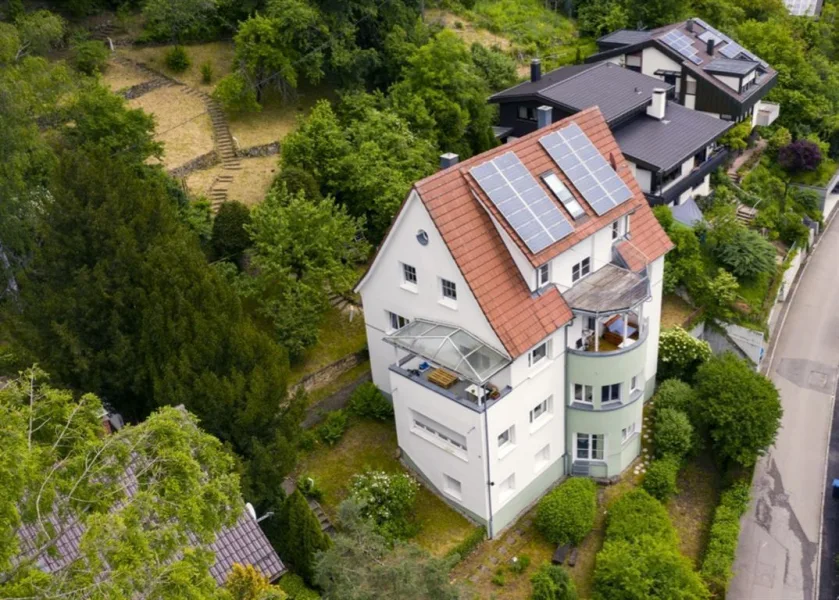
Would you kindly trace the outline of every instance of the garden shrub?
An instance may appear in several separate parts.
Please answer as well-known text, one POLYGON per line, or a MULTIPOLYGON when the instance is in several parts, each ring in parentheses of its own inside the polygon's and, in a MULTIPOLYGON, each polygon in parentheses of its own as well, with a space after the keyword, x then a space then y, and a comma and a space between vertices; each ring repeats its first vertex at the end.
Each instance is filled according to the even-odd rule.
POLYGON ((657 407, 655 413, 655 421, 653 435, 655 452, 657 456, 673 455, 679 459, 684 458, 692 449, 694 437, 694 431, 687 414, 679 409, 657 407))
POLYGON ((318 434, 322 442, 331 446, 337 443, 343 435, 346 429, 348 419, 346 413, 342 410, 337 410, 329 413, 322 424, 318 427, 318 434))
POLYGON ((414 534, 417 527, 412 520, 413 511, 420 485, 407 473, 397 473, 391 474, 380 471, 368 471, 353 478, 350 488, 350 498, 359 505, 362 517, 372 520, 381 535, 389 539, 404 539, 414 534))
POLYGON ((790 171, 813 171, 818 167, 822 160, 822 153, 818 144, 812 141, 805 139, 799 139, 781 148, 778 152, 777 161, 784 168, 790 171))
POLYGON ((667 456, 652 461, 649 466, 643 480, 643 489, 660 502, 665 503, 672 496, 677 493, 677 476, 680 469, 680 460, 674 456, 667 456))
POLYGON ((734 151, 738 151, 745 150, 748 145, 748 139, 751 134, 751 122, 746 120, 733 127, 719 139, 719 143, 726 146, 734 151))
POLYGON ((88 75, 103 72, 107 64, 109 52, 106 46, 101 41, 92 40, 88 41, 84 41, 74 44, 71 49, 71 63, 77 70, 88 75))
POLYGON ((297 194, 302 191, 306 198, 311 201, 319 201, 322 197, 319 184, 313 175, 308 170, 293 166, 285 166, 278 174, 272 184, 273 189, 277 189, 284 183, 289 194, 297 194))
POLYGON ((676 547, 665 540, 653 536, 643 535, 631 541, 623 539, 607 539, 601 551, 597 554, 594 575, 593 599, 598 600, 705 600, 709 597, 708 589, 692 567, 689 559, 681 555, 676 547))
POLYGON ((636 489, 626 493, 612 503, 608 508, 606 534, 606 540, 622 540, 631 541, 636 540, 642 536, 648 536, 665 541, 675 548, 678 542, 677 535, 664 506, 643 489, 636 489))
POLYGON ((220 79, 212 93, 212 97, 219 103, 226 112, 233 114, 241 114, 261 111, 261 106, 258 102, 254 88, 249 84, 241 73, 235 72, 220 79))
POLYGON ((592 480, 585 478, 573 478, 566 481, 543 497, 538 504, 536 523, 538 529, 551 543, 562 544, 569 543, 575 545, 579 544, 593 527, 596 513, 596 485, 592 480))
POLYGON ((281 578, 278 585, 288 596, 288 600, 318 600, 322 597, 316 592, 308 588, 302 578, 298 575, 292 573, 288 573, 281 578))
POLYGON ((653 399, 656 411, 660 411, 666 409, 673 409, 689 413, 691 408, 696 403, 696 396, 695 392, 691 386, 680 379, 672 378, 664 381, 660 384, 653 399))
POLYGON ((753 279, 762 273, 772 273, 776 268, 776 252, 775 247, 758 233, 740 226, 736 231, 731 239, 719 245, 715 251, 715 255, 724 266, 739 279, 753 279))
POLYGON ((211 240, 211 245, 215 260, 229 260, 235 262, 239 259, 244 251, 252 245, 251 237, 246 228, 251 222, 250 210, 245 204, 235 201, 229 201, 221 205, 213 221, 211 240))
POLYGON ((696 339, 679 326, 661 331, 659 342, 658 379, 663 380, 677 378, 688 382, 692 381, 697 368, 711 357, 712 353, 710 346, 706 341, 696 339))
POLYGON ((740 525, 740 519, 747 509, 749 501, 749 486, 747 482, 738 482, 722 494, 720 503, 715 512, 704 559, 702 563, 701 572, 702 577, 717 596, 723 597, 733 574, 732 566, 734 561, 739 537, 740 525))
POLYGON ((498 568, 491 579, 491 583, 499 587, 503 587, 506 583, 506 579, 503 568, 498 568))
POLYGON ((212 83, 213 77, 213 67, 210 62, 206 62, 201 65, 201 77, 202 83, 208 85, 212 83))
POLYGON ((167 51, 164 58, 166 66, 172 71, 176 73, 180 73, 185 71, 189 68, 191 61, 187 52, 183 46, 177 45, 167 51))
POLYGON ((561 566, 544 563, 539 569, 531 578, 532 587, 531 600, 577 600, 578 596, 574 583, 566 570, 561 566))
POLYGON ((352 393, 349 402, 349 408, 352 413, 362 417, 378 420, 385 421, 392 419, 394 414, 393 405, 384 395, 373 382, 366 382, 355 389, 352 393))
POLYGON ((531 562, 530 558, 526 555, 515 557, 510 561, 509 570, 515 574, 519 575, 523 573, 529 566, 531 562))
POLYGON ((470 555, 486 538, 486 529, 483 525, 472 530, 470 534, 446 553, 446 558, 451 559, 455 559, 455 563, 460 562, 470 555))
MULTIPOLYGON (((303 430, 300 434, 298 441, 298 447, 302 450, 308 452, 314 449, 317 442, 317 437, 315 433, 310 430, 303 430)), ((231 264, 229 268, 235 268, 231 264)))

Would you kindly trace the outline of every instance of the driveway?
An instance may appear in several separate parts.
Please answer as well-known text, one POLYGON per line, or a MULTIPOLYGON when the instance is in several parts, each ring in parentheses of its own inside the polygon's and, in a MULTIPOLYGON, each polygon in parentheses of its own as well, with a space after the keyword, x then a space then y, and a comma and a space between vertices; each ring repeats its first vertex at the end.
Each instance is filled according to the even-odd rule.
MULTIPOLYGON (((752 490, 752 505, 743 519, 734 569, 736 574, 726 597, 733 600, 813 600, 818 589, 820 528, 826 476, 826 466, 839 361, 839 229, 831 223, 815 250, 802 274, 798 289, 787 301, 774 350, 769 350, 767 372, 780 391, 784 410, 782 425, 775 446, 757 463, 752 490)), ((839 477, 838 471, 829 473, 829 477, 839 477)))

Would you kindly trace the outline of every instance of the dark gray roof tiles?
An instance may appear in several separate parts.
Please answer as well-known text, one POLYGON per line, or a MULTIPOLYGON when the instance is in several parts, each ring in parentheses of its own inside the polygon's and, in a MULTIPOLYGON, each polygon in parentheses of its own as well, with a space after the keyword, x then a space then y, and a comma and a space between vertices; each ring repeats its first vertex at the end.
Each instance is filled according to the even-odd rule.
POLYGON ((722 120, 706 114, 686 108, 670 100, 666 106, 664 119, 660 120, 647 116, 637 118, 615 131, 614 135, 624 155, 629 159, 666 171, 670 170, 712 142, 733 126, 732 122, 722 120))
POLYGON ((705 70, 710 72, 735 75, 739 76, 748 74, 760 65, 758 62, 747 60, 720 58, 716 58, 704 66, 705 70))
POLYGON ((490 97, 490 101, 497 101, 533 95, 538 93, 544 89, 596 66, 592 64, 582 64, 563 67, 543 74, 541 80, 534 82, 528 80, 517 85, 497 93, 490 97))
POLYGON ((651 33, 648 31, 628 30, 624 29, 613 32, 602 37, 597 40, 598 43, 617 45, 630 45, 646 41, 651 38, 651 33))

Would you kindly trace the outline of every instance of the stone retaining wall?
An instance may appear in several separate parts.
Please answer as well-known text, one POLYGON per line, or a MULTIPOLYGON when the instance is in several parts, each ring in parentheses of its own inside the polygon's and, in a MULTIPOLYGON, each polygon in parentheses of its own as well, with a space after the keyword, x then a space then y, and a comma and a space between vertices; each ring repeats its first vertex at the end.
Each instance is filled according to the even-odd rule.
POLYGON ((242 149, 237 147, 236 155, 241 158, 250 158, 271 156, 279 154, 280 148, 280 143, 277 141, 266 144, 250 147, 242 149))
POLYGON ((317 388, 322 387, 330 383, 346 372, 368 359, 369 355, 367 349, 360 351, 342 358, 305 377, 289 390, 292 394, 300 388, 307 392, 317 388))
POLYGON ((219 163, 219 157, 215 150, 213 150, 205 154, 197 157, 175 168, 168 171, 169 175, 177 179, 183 178, 195 171, 207 169, 219 163))
POLYGON ((157 89, 171 85, 171 84, 168 80, 161 78, 156 78, 130 87, 117 92, 117 94, 128 100, 135 99, 157 89))

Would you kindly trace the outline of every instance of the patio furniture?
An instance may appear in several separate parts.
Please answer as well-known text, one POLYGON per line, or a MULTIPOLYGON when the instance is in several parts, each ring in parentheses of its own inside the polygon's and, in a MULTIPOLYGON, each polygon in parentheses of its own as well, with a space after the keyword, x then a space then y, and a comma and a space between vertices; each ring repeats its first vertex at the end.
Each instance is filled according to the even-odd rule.
POLYGON ((558 546, 553 554, 552 559, 552 563, 556 565, 560 565, 564 563, 567 555, 570 549, 570 545, 566 544, 558 546))
POLYGON ((602 339, 617 347, 619 347, 622 343, 624 341, 622 335, 608 330, 603 333, 602 339))
POLYGON ((576 547, 571 550, 569 557, 568 555, 567 563, 569 567, 573 567, 576 565, 578 554, 578 550, 576 547))
POLYGON ((457 376, 441 368, 435 368, 429 372, 427 379, 430 382, 444 389, 450 389, 458 380, 457 376))
MULTIPOLYGON (((624 323, 623 318, 619 315, 617 315, 607 322, 607 327, 609 331, 619 335, 622 337, 624 333, 624 323)), ((638 329, 627 323, 626 332, 627 337, 631 336, 638 332, 638 329)))

